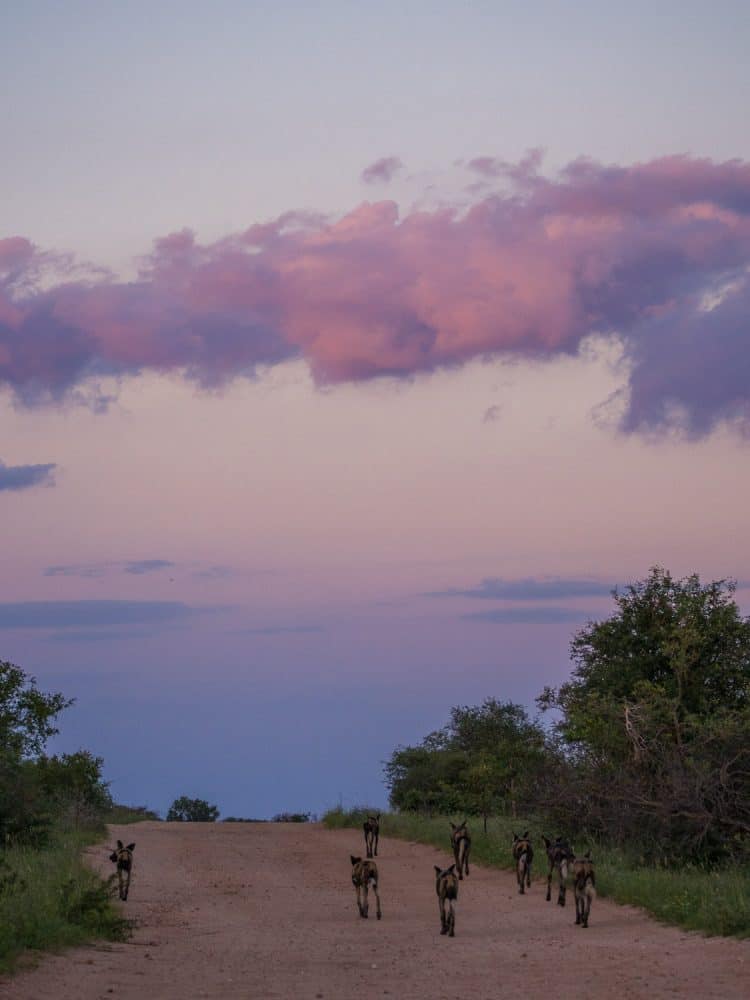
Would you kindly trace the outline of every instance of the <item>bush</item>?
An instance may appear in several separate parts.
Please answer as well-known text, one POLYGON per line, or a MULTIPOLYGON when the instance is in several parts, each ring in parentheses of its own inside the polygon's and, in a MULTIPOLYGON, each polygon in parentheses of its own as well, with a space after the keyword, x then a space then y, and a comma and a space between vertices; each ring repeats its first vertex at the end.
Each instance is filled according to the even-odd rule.
POLYGON ((45 847, 38 849, 25 845, 10 848, 3 852, 0 865, 0 969, 11 969, 17 955, 25 949, 46 949, 79 944, 96 937, 118 940, 126 939, 130 931, 130 923, 113 907, 111 882, 104 882, 81 861, 81 849, 99 835, 79 831, 53 835, 45 847))
POLYGON ((210 805, 207 801, 200 799, 193 799, 183 796, 173 801, 166 818, 167 822, 215 822, 219 816, 219 809, 214 805, 210 805))

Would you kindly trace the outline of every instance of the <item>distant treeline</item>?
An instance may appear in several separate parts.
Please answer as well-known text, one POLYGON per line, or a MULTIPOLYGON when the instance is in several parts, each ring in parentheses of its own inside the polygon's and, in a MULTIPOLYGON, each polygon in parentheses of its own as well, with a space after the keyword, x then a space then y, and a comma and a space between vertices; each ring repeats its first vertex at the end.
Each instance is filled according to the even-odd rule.
POLYGON ((448 725, 426 736, 417 746, 398 746, 384 767, 392 805, 396 810, 438 814, 499 815, 536 815, 552 829, 637 851, 641 857, 662 863, 748 860, 750 842, 750 620, 741 616, 734 598, 735 584, 722 580, 702 586, 696 574, 679 581, 657 566, 646 579, 613 594, 617 608, 607 620, 587 623, 571 641, 572 674, 559 689, 545 688, 536 703, 550 721, 530 718, 523 706, 490 698, 478 707, 454 707, 448 725))
POLYGON ((221 822, 234 822, 255 823, 270 822, 301 823, 306 823, 314 821, 313 813, 282 812, 273 816, 271 820, 233 817, 225 817, 221 822))

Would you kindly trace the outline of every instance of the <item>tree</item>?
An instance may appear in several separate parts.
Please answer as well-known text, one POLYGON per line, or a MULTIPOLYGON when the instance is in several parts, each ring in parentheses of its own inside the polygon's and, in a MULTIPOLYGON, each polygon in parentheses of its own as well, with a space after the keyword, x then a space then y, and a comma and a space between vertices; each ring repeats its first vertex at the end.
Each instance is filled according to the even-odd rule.
POLYGON ((556 691, 547 687, 539 699, 541 708, 558 708, 562 713, 561 730, 569 742, 579 741, 604 748, 609 741, 609 721, 601 718, 603 707, 655 694, 673 704, 676 739, 680 722, 688 713, 704 717, 719 710, 740 709, 750 704, 750 619, 743 619, 734 600, 735 584, 724 579, 702 586, 697 574, 675 581, 666 570, 655 566, 647 579, 628 586, 624 593, 612 592, 619 611, 605 621, 590 623, 576 634, 571 643, 571 658, 575 664, 572 679, 556 691))
POLYGON ((487 818, 506 807, 514 814, 519 801, 528 801, 537 774, 543 766, 546 752, 544 731, 536 722, 532 722, 522 706, 489 698, 481 706, 452 708, 449 725, 428 735, 417 747, 398 747, 385 764, 386 781, 389 786, 391 804, 397 809, 449 813, 458 812, 484 816, 485 826, 487 818))
POLYGON ((486 818, 501 807, 506 809, 515 817, 519 799, 527 800, 539 773, 543 767, 546 754, 545 733, 538 723, 530 720, 524 706, 488 697, 480 707, 453 708, 448 729, 452 745, 466 754, 469 761, 468 781, 475 798, 475 810, 486 818))
POLYGON ((173 801, 166 818, 168 822, 178 821, 183 822, 215 822, 219 816, 219 809, 214 805, 210 805, 207 801, 200 799, 193 799, 183 796, 173 801))
POLYGON ((715 860, 727 853, 740 854, 746 849, 750 821, 750 619, 743 619, 733 598, 735 585, 722 579, 703 586, 696 574, 677 581, 665 570, 655 566, 647 579, 629 586, 624 593, 613 592, 617 610, 607 621, 589 623, 572 639, 573 676, 557 691, 547 688, 539 698, 540 707, 561 712, 556 729, 570 766, 559 773, 568 778, 557 782, 555 808, 567 814, 571 826, 587 829, 623 843, 638 843, 645 853, 667 860, 715 860))
POLYGON ((39 765, 47 740, 58 732, 53 722, 58 714, 72 703, 59 693, 46 694, 38 690, 35 680, 14 664, 0 660, 0 844, 12 840, 39 843, 44 840, 50 827, 53 809, 42 782, 39 765))
POLYGON ((26 675, 23 670, 11 663, 0 660, 0 749, 18 758, 32 757, 41 754, 49 738, 58 732, 53 723, 61 711, 73 704, 73 700, 65 699, 61 693, 44 694, 37 689, 35 678, 26 675))
POLYGON ((113 805, 107 784, 102 778, 103 758, 95 756, 88 751, 82 750, 72 754, 41 758, 38 764, 40 780, 48 798, 62 810, 67 810, 75 828, 97 816, 113 805))

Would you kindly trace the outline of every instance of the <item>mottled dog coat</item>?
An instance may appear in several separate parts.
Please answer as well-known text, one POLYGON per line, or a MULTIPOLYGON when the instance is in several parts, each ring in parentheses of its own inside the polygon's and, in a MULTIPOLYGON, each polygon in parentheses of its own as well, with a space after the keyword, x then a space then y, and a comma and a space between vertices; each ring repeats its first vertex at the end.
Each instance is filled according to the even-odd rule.
POLYGON ((512 852, 516 867, 517 880, 520 894, 524 894, 525 890, 525 886, 530 888, 531 880, 531 866, 533 858, 533 850, 529 836, 529 831, 526 831, 521 838, 514 832, 512 847, 512 852))
POLYGON ((116 864, 119 889, 119 898, 124 901, 127 900, 131 876, 135 843, 131 843, 125 847, 121 840, 117 840, 117 848, 110 854, 110 860, 116 864))
POLYGON ((459 880, 463 880, 463 874, 469 875, 469 857, 471 845, 471 839, 466 824, 466 819, 459 825, 451 824, 451 843, 459 880))
POLYGON ((573 863, 573 870, 576 912, 576 925, 580 924, 584 928, 588 927, 588 923, 592 902, 596 895, 595 884, 595 874, 589 851, 582 859, 576 858, 573 863))
POLYGON ((377 865, 372 860, 364 860, 358 857, 350 856, 352 867, 352 882, 355 888, 358 910, 361 918, 368 918, 369 905, 368 900, 368 889, 372 887, 377 903, 376 915, 379 921, 382 915, 380 899, 378 891, 378 872, 377 865))
POLYGON ((369 815, 363 825, 367 858, 376 857, 378 852, 379 828, 380 813, 374 816, 369 815))
POLYGON ((458 890, 458 880, 455 873, 455 864, 442 871, 438 865, 434 866, 436 881, 436 892, 438 897, 441 925, 441 934, 446 934, 451 937, 455 936, 455 910, 454 905, 457 900, 458 890))
POLYGON ((558 876, 558 905, 565 906, 566 902, 566 887, 569 863, 574 860, 574 853, 571 847, 563 838, 558 837, 552 842, 543 834, 543 839, 547 853, 549 864, 546 901, 551 901, 551 885, 553 873, 556 869, 558 876))

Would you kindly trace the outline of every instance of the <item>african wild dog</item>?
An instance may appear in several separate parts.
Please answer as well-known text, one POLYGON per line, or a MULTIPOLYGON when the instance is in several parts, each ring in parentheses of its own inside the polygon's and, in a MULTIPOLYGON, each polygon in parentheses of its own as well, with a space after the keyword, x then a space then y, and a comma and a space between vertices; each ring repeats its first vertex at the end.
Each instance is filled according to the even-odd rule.
POLYGON ((530 888, 530 875, 533 856, 533 849, 529 837, 529 831, 526 831, 521 838, 515 832, 513 836, 512 852, 516 867, 517 878, 520 895, 525 893, 524 883, 530 888))
POLYGON ((379 836, 379 825, 380 813, 376 815, 369 815, 363 825, 367 858, 377 857, 377 851, 379 836))
POLYGON ((377 905, 376 914, 378 921, 382 917, 378 885, 378 868, 373 860, 364 860, 358 857, 350 856, 352 867, 352 882, 356 890, 357 905, 361 918, 368 918, 368 890, 371 885, 375 896, 377 905))
POLYGON ((455 864, 442 871, 438 865, 434 866, 436 878, 436 892, 438 896, 442 935, 455 936, 455 913, 454 904, 457 900, 458 890, 458 880, 455 873, 455 864))
POLYGON ((558 870, 558 905, 565 906, 566 902, 566 887, 568 872, 568 864, 574 860, 574 853, 570 845, 563 838, 558 837, 552 842, 544 834, 543 838, 549 862, 549 869, 547 883, 547 891, 546 900, 551 901, 551 886, 553 871, 558 870))
POLYGON ((119 898, 124 901, 127 900, 130 883, 135 843, 131 843, 125 847, 121 840, 117 839, 117 848, 110 854, 110 861, 116 863, 119 889, 119 898))
POLYGON ((576 914, 576 924, 587 928, 592 901, 596 896, 594 867, 588 851, 582 859, 576 858, 573 863, 573 868, 576 914))
POLYGON ((469 857, 471 845, 471 839, 466 824, 466 819, 459 825, 451 824, 452 831, 451 836, 451 844, 458 873, 458 879, 462 881, 464 871, 467 877, 469 874, 469 857))

